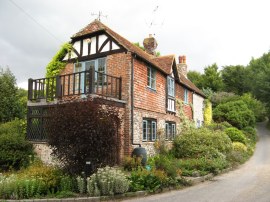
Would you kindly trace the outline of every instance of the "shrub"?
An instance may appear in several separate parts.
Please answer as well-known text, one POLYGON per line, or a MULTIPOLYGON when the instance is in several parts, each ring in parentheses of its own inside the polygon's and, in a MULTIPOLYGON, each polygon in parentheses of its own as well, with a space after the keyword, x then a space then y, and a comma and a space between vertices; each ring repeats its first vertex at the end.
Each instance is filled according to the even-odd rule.
POLYGON ((249 153, 247 146, 240 142, 233 142, 233 149, 231 153, 228 158, 232 164, 237 164, 245 162, 252 153, 249 153))
POLYGON ((237 129, 241 129, 248 126, 254 126, 255 124, 255 118, 254 114, 241 99, 238 101, 232 101, 225 103, 219 104, 213 111, 213 119, 217 122, 222 122, 226 121, 232 125, 233 126, 239 128, 237 129))
POLYGON ((154 158, 154 165, 156 169, 164 171, 168 176, 169 177, 173 178, 173 179, 180 175, 181 175, 182 171, 177 166, 176 159, 168 157, 168 155, 156 155, 154 158))
POLYGON ((80 174, 85 168, 85 161, 91 161, 92 170, 86 170, 92 173, 99 167, 103 165, 113 165, 118 162, 119 152, 120 135, 118 134, 118 130, 120 127, 120 122, 118 110, 116 107, 103 105, 96 100, 92 101, 82 101, 63 104, 58 104, 55 108, 50 110, 51 111, 48 126, 49 131, 48 136, 48 142, 53 151, 53 155, 59 159, 63 165, 65 170, 72 174, 80 174))
POLYGON ((26 131, 26 122, 25 120, 15 119, 15 120, 1 124, 0 125, 0 135, 3 134, 18 135, 22 135, 20 136, 25 137, 26 131))
POLYGON ((232 125, 227 122, 223 122, 219 123, 213 123, 207 126, 207 128, 211 129, 212 130, 222 130, 223 131, 227 128, 232 127, 232 125))
POLYGON ((243 133, 243 132, 237 129, 238 128, 230 127, 232 128, 227 128, 225 131, 227 135, 228 135, 232 142, 240 142, 244 144, 248 143, 246 142, 246 138, 243 133))
POLYGON ((241 142, 234 142, 232 143, 233 147, 233 150, 236 151, 243 152, 247 152, 247 148, 246 145, 241 142))
POLYGON ((123 160, 122 165, 124 169, 124 170, 131 171, 135 169, 139 169, 137 168, 141 166, 141 163, 142 157, 138 157, 134 156, 133 157, 129 156, 125 156, 123 160))
POLYGON ((127 178, 124 173, 120 170, 116 168, 110 167, 106 166, 108 167, 103 168, 99 168, 97 172, 89 177, 88 179, 87 177, 87 191, 90 196, 107 195, 121 194, 127 192, 129 188, 129 182, 127 178))
POLYGON ((245 127, 244 129, 243 127, 243 131, 245 135, 245 136, 253 142, 255 143, 257 139, 256 131, 257 130, 251 127, 245 127))
POLYGON ((232 148, 231 141, 225 133, 221 131, 212 131, 206 128, 200 128, 198 129, 194 129, 184 132, 176 137, 173 143, 173 152, 176 158, 198 158, 206 156, 209 158, 214 158, 223 156, 230 152, 231 148, 232 148))
POLYGON ((130 182, 130 190, 133 191, 137 191, 146 190, 150 192, 153 192, 157 190, 167 186, 169 179, 164 171, 160 170, 153 169, 151 170, 140 169, 132 172, 129 178, 130 182))
POLYGON ((205 102, 204 117, 204 121, 205 125, 208 125, 212 123, 212 105, 210 101, 206 99, 205 102))
POLYGON ((204 157, 196 158, 182 159, 178 161, 178 165, 182 170, 182 175, 186 176, 190 176, 205 175, 209 173, 213 173, 216 174, 220 171, 225 168, 229 165, 225 157, 225 156, 221 157, 215 158, 210 158, 204 157))
POLYGON ((20 168, 25 167, 29 164, 30 160, 30 156, 34 155, 32 144, 26 141, 24 137, 20 134, 1 134, 0 137, 0 171, 5 171, 15 169, 15 170, 19 170, 20 168))

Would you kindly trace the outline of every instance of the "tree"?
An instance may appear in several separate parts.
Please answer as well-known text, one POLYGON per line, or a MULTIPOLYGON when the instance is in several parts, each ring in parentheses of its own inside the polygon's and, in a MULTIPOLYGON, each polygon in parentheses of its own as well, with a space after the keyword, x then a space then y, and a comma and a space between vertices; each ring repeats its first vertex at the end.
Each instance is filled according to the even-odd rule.
POLYGON ((15 77, 7 66, 6 70, 0 67, 0 118, 0 123, 7 122, 15 119, 16 118, 23 118, 24 116, 23 112, 22 111, 22 106, 18 100, 18 90, 16 86, 16 81, 15 77))
POLYGON ((201 88, 205 87, 203 85, 203 78, 201 73, 197 71, 189 71, 187 75, 188 79, 194 83, 197 87, 201 89, 201 88))
POLYGON ((230 66, 225 66, 221 72, 221 76, 224 84, 224 90, 228 92, 232 92, 236 94, 241 95, 244 93, 248 92, 248 87, 246 82, 247 80, 247 71, 245 67, 241 65, 232 66, 232 65, 230 66))
POLYGON ((210 88, 214 91, 217 92, 222 90, 224 85, 221 76, 219 71, 218 73, 218 67, 216 63, 213 64, 204 68, 204 74, 202 76, 203 81, 202 82, 204 88, 210 88))

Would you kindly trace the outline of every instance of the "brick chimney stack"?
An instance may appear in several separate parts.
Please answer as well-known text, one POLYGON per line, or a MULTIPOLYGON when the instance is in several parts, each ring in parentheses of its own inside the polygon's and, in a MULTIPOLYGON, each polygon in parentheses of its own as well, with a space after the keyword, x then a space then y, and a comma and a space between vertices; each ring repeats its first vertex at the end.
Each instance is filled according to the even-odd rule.
POLYGON ((152 55, 155 55, 156 54, 155 49, 156 49, 158 45, 156 39, 151 35, 153 34, 149 34, 149 37, 144 39, 143 44, 146 52, 152 55))
POLYGON ((179 56, 179 64, 177 64, 177 68, 179 73, 180 73, 187 78, 187 70, 186 57, 184 54, 183 56, 179 56))

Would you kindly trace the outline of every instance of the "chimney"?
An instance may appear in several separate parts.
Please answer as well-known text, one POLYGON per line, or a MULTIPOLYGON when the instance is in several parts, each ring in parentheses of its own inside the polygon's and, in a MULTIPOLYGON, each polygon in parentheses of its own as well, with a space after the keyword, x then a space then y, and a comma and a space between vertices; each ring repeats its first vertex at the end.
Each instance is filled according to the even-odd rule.
POLYGON ((177 64, 177 68, 179 73, 180 73, 187 78, 187 67, 186 60, 186 56, 182 55, 184 56, 179 56, 179 64, 177 64))
POLYGON ((146 52, 152 55, 155 55, 155 49, 156 49, 158 44, 157 43, 156 39, 150 34, 149 33, 149 37, 144 39, 143 44, 146 52))

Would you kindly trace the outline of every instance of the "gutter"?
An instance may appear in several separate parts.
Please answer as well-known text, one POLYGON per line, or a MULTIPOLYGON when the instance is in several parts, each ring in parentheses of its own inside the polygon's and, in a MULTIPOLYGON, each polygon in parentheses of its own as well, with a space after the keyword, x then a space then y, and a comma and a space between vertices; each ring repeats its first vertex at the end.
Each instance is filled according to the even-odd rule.
POLYGON ((134 143, 134 58, 136 58, 136 54, 131 54, 131 141, 132 145, 139 145, 137 146, 141 147, 141 144, 137 143, 134 143))

